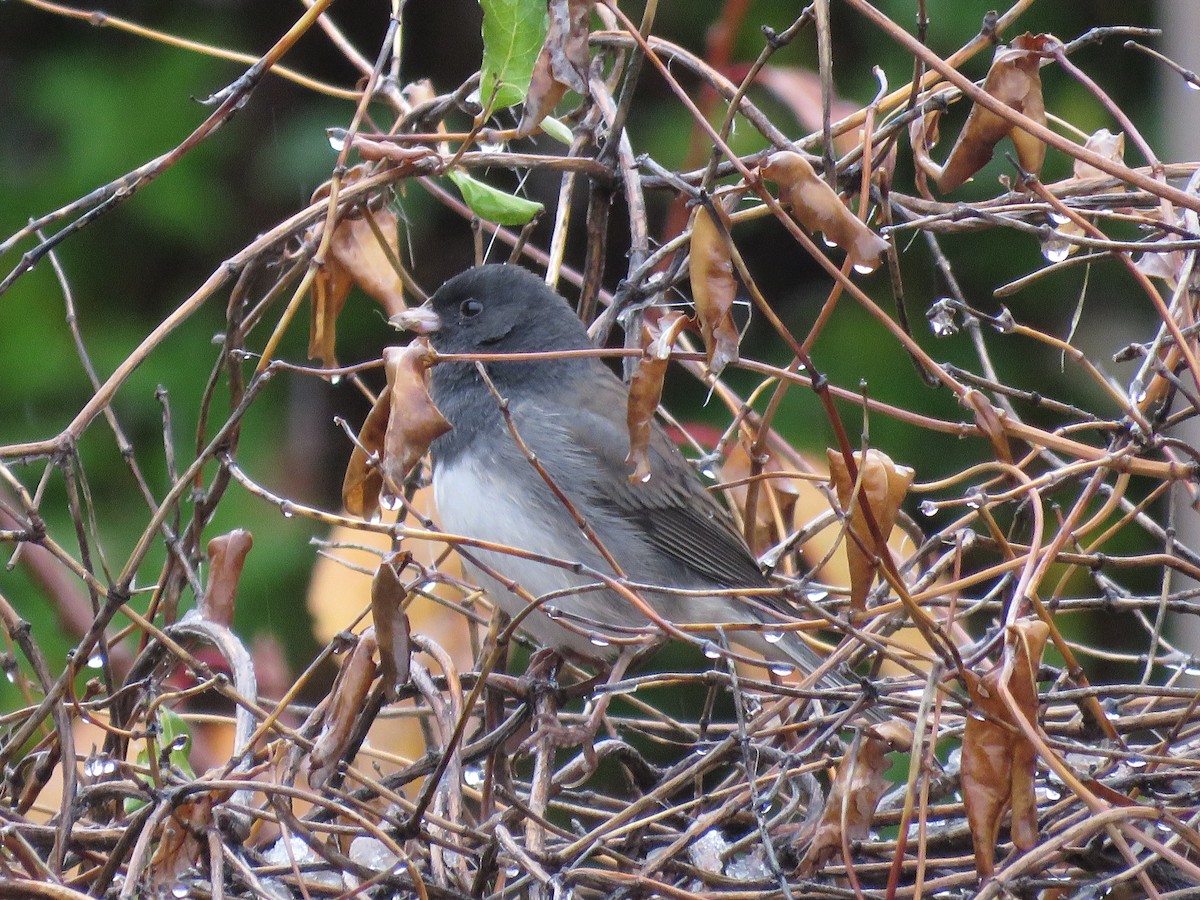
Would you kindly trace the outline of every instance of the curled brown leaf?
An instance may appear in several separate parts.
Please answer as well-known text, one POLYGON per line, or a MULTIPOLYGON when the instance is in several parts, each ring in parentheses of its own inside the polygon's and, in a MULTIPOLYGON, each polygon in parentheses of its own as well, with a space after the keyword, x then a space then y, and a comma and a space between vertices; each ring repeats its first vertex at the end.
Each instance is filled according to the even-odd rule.
POLYGON ((995 844, 1004 813, 1011 808, 1011 839, 1018 849, 1029 850, 1036 844, 1038 831, 1034 778, 1036 771, 1036 749, 1023 732, 1001 695, 1002 677, 1009 671, 1007 686, 1023 719, 1031 725, 1036 724, 1038 707, 1037 672, 1050 627, 1040 620, 1028 620, 1009 626, 1011 665, 994 669, 981 676, 968 670, 965 674, 972 702, 981 714, 967 716, 962 749, 961 778, 962 792, 975 850, 976 869, 979 877, 989 877, 994 871, 995 844))
POLYGON ((654 326, 646 325, 643 329, 644 355, 639 359, 630 381, 627 415, 630 446, 625 462, 634 467, 628 477, 631 483, 647 482, 652 476, 649 449, 653 419, 660 401, 671 348, 686 320, 680 312, 673 311, 663 315, 654 326))
POLYGON ((589 74, 590 62, 588 46, 591 0, 550 0, 548 5, 549 23, 545 40, 534 65, 529 87, 525 98, 523 115, 517 130, 519 136, 530 135, 554 109, 569 89, 584 97, 589 95, 589 74))
POLYGON ((398 488, 408 473, 428 450, 433 441, 450 430, 451 426, 434 404, 428 390, 428 371, 436 357, 426 339, 416 339, 403 348, 386 347, 383 354, 391 405, 385 433, 381 466, 385 480, 398 488))
POLYGON ((335 772, 340 759, 347 752, 357 718, 366 707, 366 699, 377 672, 377 666, 374 657, 378 646, 373 630, 369 628, 361 634, 341 666, 328 699, 329 703, 320 733, 307 760, 309 786, 320 791, 335 772))
POLYGON ((836 245, 846 252, 853 267, 858 271, 869 272, 877 268, 888 243, 869 228, 844 204, 835 191, 818 176, 810 163, 801 154, 791 151, 777 151, 769 156, 760 171, 764 177, 780 185, 781 197, 791 204, 793 214, 809 233, 822 232, 826 241, 836 245))
POLYGON ((881 451, 874 449, 852 454, 858 473, 856 492, 856 479, 852 478, 844 456, 840 451, 829 449, 827 453, 831 479, 843 511, 849 514, 848 531, 845 546, 850 577, 852 607, 857 610, 864 610, 867 595, 875 579, 878 567, 878 553, 887 552, 886 543, 894 526, 898 511, 915 476, 914 469, 897 464, 881 451), (885 546, 877 547, 867 524, 864 505, 869 508, 885 546))
POLYGON ((383 479, 377 463, 382 454, 391 403, 390 388, 384 387, 362 426, 344 476, 342 491, 343 504, 350 514, 373 520, 379 513, 379 500, 383 485, 383 479))
POLYGON ((905 723, 889 722, 865 730, 839 769, 820 817, 811 831, 801 838, 808 844, 798 872, 805 877, 813 875, 838 853, 845 844, 864 839, 869 833, 876 808, 883 795, 893 784, 884 777, 891 765, 886 754, 892 751, 907 751, 912 746, 912 731, 905 723))
POLYGON ((376 638, 379 646, 381 675, 388 700, 396 700, 398 687, 408 681, 411 653, 409 621, 405 612, 405 604, 408 594, 399 574, 411 560, 411 553, 404 552, 392 554, 380 562, 372 581, 371 592, 371 606, 376 638))
MULTIPOLYGON (((1025 173, 1040 174, 1045 155, 1045 144, 1039 139, 983 106, 975 103, 945 164, 936 175, 939 190, 948 192, 962 185, 990 161, 996 144, 1005 136, 1009 136, 1017 152, 1019 165, 1025 173)), ((982 88, 995 99, 1039 124, 1045 125, 1046 119, 1039 69, 1051 49, 1059 43, 1052 35, 1026 33, 1013 41, 1012 45, 998 48, 982 88)))
POLYGON ((207 553, 210 561, 209 580, 199 604, 199 612, 205 620, 228 627, 232 625, 238 585, 246 557, 253 544, 252 533, 242 529, 235 529, 228 533, 214 538, 207 544, 207 553))
POLYGON ((730 363, 738 359, 739 335, 732 316, 732 307, 737 288, 730 246, 730 222, 726 211, 720 202, 713 202, 712 206, 698 205, 694 211, 691 227, 689 275, 693 299, 705 346, 709 369, 716 376, 730 363), (714 218, 714 213, 720 220, 719 224, 714 218))

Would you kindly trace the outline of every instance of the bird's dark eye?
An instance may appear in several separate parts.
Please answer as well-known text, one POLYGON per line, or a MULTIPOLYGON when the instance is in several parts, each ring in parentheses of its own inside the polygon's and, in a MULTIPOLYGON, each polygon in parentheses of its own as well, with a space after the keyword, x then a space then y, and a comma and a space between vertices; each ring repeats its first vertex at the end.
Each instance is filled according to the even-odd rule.
POLYGON ((470 298, 463 301, 460 307, 460 311, 463 316, 468 318, 476 316, 483 311, 483 303, 475 298, 470 298))

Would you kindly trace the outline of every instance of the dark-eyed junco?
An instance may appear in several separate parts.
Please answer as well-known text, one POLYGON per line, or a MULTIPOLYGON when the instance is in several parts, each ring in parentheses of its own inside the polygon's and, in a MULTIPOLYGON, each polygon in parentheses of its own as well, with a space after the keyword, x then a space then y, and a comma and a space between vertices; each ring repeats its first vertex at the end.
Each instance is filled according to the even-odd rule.
MULTIPOLYGON (((721 589, 769 588, 769 584, 726 510, 714 499, 662 428, 654 424, 650 443, 651 477, 643 483, 631 483, 626 459, 630 441, 626 422, 627 388, 598 357, 578 357, 484 363, 494 393, 472 362, 443 362, 431 370, 431 397, 454 428, 432 444, 434 496, 444 530, 584 567, 562 566, 497 551, 470 549, 470 556, 542 601, 542 608, 525 616, 522 627, 543 645, 577 658, 613 661, 620 639, 654 627, 627 597, 598 583, 595 573, 627 579, 648 604, 664 619, 675 624, 755 624, 762 628, 727 631, 728 638, 773 660, 785 661, 808 673, 820 666, 821 658, 796 633, 771 628, 794 617, 780 600, 768 594, 749 597, 701 593, 721 589), (525 450, 514 437, 495 394, 502 398, 525 450), (581 527, 571 507, 592 531, 581 527)), ((530 272, 512 265, 485 265, 447 280, 424 307, 399 314, 392 323, 428 335, 436 351, 447 354, 494 354, 595 349, 582 323, 564 300, 530 272)), ((528 603, 499 579, 476 568, 474 573, 492 600, 511 615, 520 615, 528 603)), ((821 682, 828 687, 847 683, 832 674, 821 682)))

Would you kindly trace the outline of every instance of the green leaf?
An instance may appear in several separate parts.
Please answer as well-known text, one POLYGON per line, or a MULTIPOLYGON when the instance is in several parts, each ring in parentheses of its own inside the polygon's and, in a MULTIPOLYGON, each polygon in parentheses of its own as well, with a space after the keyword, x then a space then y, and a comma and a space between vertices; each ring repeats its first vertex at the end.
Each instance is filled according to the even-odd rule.
POLYGON ((452 171, 447 173, 461 193, 464 201, 476 215, 485 220, 508 226, 524 225, 544 209, 543 205, 505 192, 479 181, 460 171, 452 171))
POLYGON ((574 136, 571 130, 560 120, 551 116, 546 116, 540 124, 542 131, 548 136, 568 146, 572 145, 574 136))
POLYGON ((522 101, 526 94, 534 65, 548 29, 546 0, 479 0, 483 13, 482 34, 484 49, 481 71, 480 102, 486 107, 493 109, 509 107, 522 101))
MULTIPOLYGON (((149 748, 153 742, 160 756, 164 748, 170 748, 168 755, 169 763, 180 770, 187 779, 192 779, 196 776, 189 760, 191 741, 190 729, 185 720, 168 708, 159 706, 156 713, 159 729, 159 734, 154 742, 147 741, 146 747, 138 752, 136 761, 138 766, 148 768, 158 763, 157 759, 151 760, 149 756, 149 748)), ((139 798, 126 798, 124 805, 126 814, 132 813, 146 804, 139 798)))

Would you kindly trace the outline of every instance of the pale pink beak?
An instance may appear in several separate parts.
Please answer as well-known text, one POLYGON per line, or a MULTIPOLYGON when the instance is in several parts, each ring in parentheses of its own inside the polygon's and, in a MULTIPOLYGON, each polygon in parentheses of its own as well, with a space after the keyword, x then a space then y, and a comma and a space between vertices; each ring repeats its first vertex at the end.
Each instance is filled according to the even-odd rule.
POLYGON ((404 310, 389 319, 390 324, 399 330, 413 332, 421 335, 425 335, 437 332, 441 326, 441 319, 433 309, 427 306, 423 306, 404 310))

